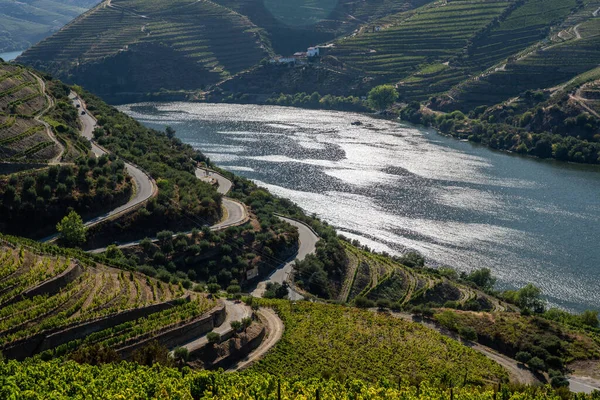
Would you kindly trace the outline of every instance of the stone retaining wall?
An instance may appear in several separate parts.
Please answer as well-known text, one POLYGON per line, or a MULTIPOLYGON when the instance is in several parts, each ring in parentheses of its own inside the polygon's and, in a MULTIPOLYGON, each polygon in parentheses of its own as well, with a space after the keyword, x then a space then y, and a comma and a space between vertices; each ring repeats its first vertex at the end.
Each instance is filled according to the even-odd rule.
POLYGON ((116 351, 125 359, 130 359, 134 351, 149 344, 151 341, 157 341, 165 347, 172 348, 191 341, 213 330, 215 326, 222 324, 226 317, 226 310, 224 305, 220 304, 209 312, 188 323, 157 334, 148 338, 119 349, 116 351))

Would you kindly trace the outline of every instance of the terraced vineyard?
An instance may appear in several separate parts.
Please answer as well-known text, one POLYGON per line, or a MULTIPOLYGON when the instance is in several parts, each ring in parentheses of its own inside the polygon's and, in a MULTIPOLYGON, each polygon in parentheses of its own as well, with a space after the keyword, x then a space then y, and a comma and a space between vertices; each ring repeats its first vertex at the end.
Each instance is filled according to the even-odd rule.
POLYGON ((24 49, 51 34, 65 24, 97 3, 95 0, 55 0, 29 1, 25 2, 8 0, 0 0, 0 26, 3 32, 0 36, 0 53, 24 49))
POLYGON ((29 71, 18 66, 6 64, 0 64, 0 160, 25 162, 50 160, 59 155, 61 148, 49 135, 49 131, 44 124, 35 117, 42 114, 45 110, 51 106, 50 99, 45 94, 41 81, 29 71))
POLYGON ((398 263, 387 257, 361 250, 344 242, 345 247, 349 260, 349 274, 346 278, 339 300, 346 302, 350 302, 358 296, 365 297, 374 301, 384 299, 401 306, 412 304, 436 303, 441 306, 450 301, 460 306, 475 302, 483 308, 503 311, 508 307, 496 299, 468 286, 454 282, 438 274, 429 273, 425 271, 407 267, 398 263))
POLYGON ((6 244, 0 247, 0 347, 6 357, 20 359, 42 352, 48 356, 65 354, 83 345, 100 344, 111 347, 126 356, 134 348, 147 341, 162 337, 165 333, 199 319, 216 305, 215 301, 187 292, 180 286, 162 282, 137 273, 124 271, 89 263, 85 265, 74 259, 39 254, 23 247, 6 244))
MULTIPOLYGON (((443 385, 423 383, 417 388, 404 380, 399 387, 388 382, 370 383, 358 380, 341 381, 334 379, 288 379, 260 373, 238 373, 224 374, 220 372, 197 371, 191 372, 168 368, 147 367, 129 363, 94 366, 56 360, 50 362, 10 363, 0 363, 0 374, 15 385, 6 385, 3 389, 8 398, 20 398, 26 394, 33 399, 42 399, 51 394, 54 399, 68 399, 88 396, 92 398, 119 398, 125 396, 129 398, 176 398, 184 400, 207 398, 218 400, 245 399, 251 397, 257 399, 275 399, 279 394, 282 399, 389 399, 422 400, 431 399, 486 400, 499 396, 493 387, 481 388, 457 386, 451 391, 443 385)), ((525 388, 514 388, 502 387, 501 398, 505 400, 559 400, 560 396, 547 387, 525 388)), ((593 399, 593 395, 579 394, 577 398, 582 400, 593 399)))
POLYGON ((266 31, 275 51, 285 55, 304 50, 309 46, 329 41, 341 35, 351 32, 362 24, 384 17, 390 14, 406 11, 429 2, 429 0, 408 0, 396 1, 390 0, 357 2, 350 0, 337 1, 291 0, 285 2, 254 0, 215 0, 215 2, 248 16, 252 22, 266 31))
POLYGON ((30 49, 19 58, 20 62, 36 65, 70 81, 75 81, 100 94, 126 91, 147 93, 160 90, 168 82, 168 89, 195 89, 211 83, 215 83, 231 75, 251 67, 269 54, 270 45, 263 37, 263 32, 246 17, 211 1, 178 0, 166 7, 157 2, 143 2, 132 0, 116 0, 104 3, 77 19, 55 35, 30 49), (113 78, 103 84, 96 82, 100 76, 109 77, 113 78), (123 65, 136 65, 124 70, 123 65))
POLYGON ((571 32, 577 31, 569 40, 558 39, 558 42, 542 45, 531 51, 511 59, 504 68, 500 68, 460 84, 450 91, 450 96, 455 100, 450 108, 457 109, 472 109, 481 105, 492 105, 500 103, 518 95, 524 91, 554 87, 598 66, 600 62, 600 47, 598 46, 600 34, 600 18, 589 18, 584 22, 577 24, 571 32))
POLYGON ((391 382, 406 381, 410 382, 435 381, 441 378, 456 382, 477 383, 498 382, 506 379, 506 372, 498 365, 472 350, 419 324, 405 321, 388 315, 341 306, 305 302, 291 303, 287 301, 262 301, 262 305, 273 306, 286 325, 282 340, 250 371, 297 378, 333 377, 340 380, 356 378, 372 381, 387 379, 391 382))
POLYGON ((429 66, 418 76, 407 81, 417 82, 434 73, 435 81, 449 81, 444 84, 450 84, 463 78, 462 71, 442 67, 452 58, 460 55, 468 40, 498 17, 511 4, 507 1, 483 1, 465 1, 437 2, 418 9, 386 18, 382 30, 378 32, 365 31, 354 37, 337 42, 337 47, 331 54, 352 69, 369 75, 382 82, 399 82, 427 65, 434 64, 434 70, 429 66))

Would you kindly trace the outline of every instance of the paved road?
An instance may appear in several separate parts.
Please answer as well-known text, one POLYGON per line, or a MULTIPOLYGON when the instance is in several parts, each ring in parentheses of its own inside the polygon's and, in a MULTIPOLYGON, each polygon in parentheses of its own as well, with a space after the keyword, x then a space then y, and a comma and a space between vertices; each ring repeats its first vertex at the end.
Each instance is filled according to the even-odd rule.
POLYGON ((239 361, 225 372, 233 372, 245 369, 247 368, 260 359, 273 347, 278 343, 282 336, 285 328, 283 323, 274 310, 269 308, 262 308, 257 312, 261 315, 261 320, 265 323, 267 332, 265 337, 259 346, 243 359, 239 361))
POLYGON ((208 180, 212 179, 216 180, 218 185, 217 192, 224 195, 228 193, 232 189, 233 184, 230 180, 219 174, 213 171, 206 169, 201 168, 197 168, 195 172, 197 178, 203 180, 208 180))
MULTIPOLYGON (((125 168, 128 174, 133 178, 134 184, 134 194, 127 203, 112 210, 106 213, 95 217, 84 222, 85 226, 89 227, 141 205, 157 193, 157 188, 153 179, 139 168, 130 163, 125 162, 125 168)), ((83 128, 81 134, 86 138, 92 142, 92 152, 98 157, 108 153, 107 151, 100 147, 93 141, 93 132, 96 126, 96 121, 87 111, 82 116, 81 111, 85 109, 84 105, 78 97, 72 92, 70 97, 75 107, 80 106, 77 110, 83 128)), ((43 242, 49 242, 58 239, 58 233, 41 240, 43 242)))
MULTIPOLYGON (((299 247, 297 255, 283 266, 274 271, 271 275, 264 280, 259 282, 255 290, 251 292, 251 295, 255 297, 262 297, 266 289, 267 283, 278 283, 282 284, 287 281, 292 270, 296 260, 302 261, 307 255, 315 252, 317 241, 318 243, 319 238, 306 224, 281 216, 279 218, 298 228, 299 234, 299 247)), ((290 288, 288 296, 290 300, 300 300, 304 297, 290 288)))
POLYGON ((572 392, 579 393, 585 393, 589 394, 595 391, 600 391, 600 381, 596 380, 592 378, 575 376, 567 376, 570 384, 569 388, 572 392))
MULTIPOLYGON (((226 210, 226 218, 216 224, 211 226, 211 230, 221 230, 231 226, 239 225, 247 221, 249 217, 245 206, 241 203, 235 200, 223 196, 222 203, 226 210)), ((228 193, 232 186, 232 182, 215 172, 210 172, 209 176, 217 180, 219 186, 218 187, 217 191, 222 194, 228 193)), ((139 245, 142 239, 130 241, 131 242, 118 243, 117 248, 126 248, 139 245)), ((200 179, 204 179, 206 175, 203 169, 196 169, 196 176, 200 179)), ((95 249, 88 252, 95 253, 101 253, 106 251, 106 247, 95 249)), ((149 238, 153 242, 157 242, 158 238, 149 238)), ((191 231, 187 232, 183 234, 191 235, 191 231)), ((176 233, 173 237, 177 236, 180 233, 176 233)))
MULTIPOLYGON (((250 317, 252 314, 251 308, 241 302, 237 303, 229 300, 224 300, 227 315, 225 320, 219 327, 215 327, 212 332, 218 333, 223 336, 232 332, 231 326, 231 322, 236 321, 240 321, 244 318, 250 317)), ((190 352, 197 350, 205 346, 208 342, 206 335, 202 335, 201 337, 179 346, 184 347, 190 352)))

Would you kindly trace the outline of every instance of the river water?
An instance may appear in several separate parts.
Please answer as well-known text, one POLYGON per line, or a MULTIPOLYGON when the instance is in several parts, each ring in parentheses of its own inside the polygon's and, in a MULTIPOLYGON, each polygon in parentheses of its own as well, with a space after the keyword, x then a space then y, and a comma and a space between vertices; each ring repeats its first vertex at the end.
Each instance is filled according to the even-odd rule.
POLYGON ((411 249, 418 250, 437 265, 451 265, 462 271, 485 267, 492 269, 501 288, 516 288, 531 282, 542 288, 550 303, 574 311, 600 307, 600 169, 518 157, 442 136, 431 130, 396 122, 376 119, 358 114, 267 106, 182 103, 131 104, 120 108, 146 125, 158 129, 171 125, 181 140, 201 150, 220 166, 257 182, 276 194, 293 200, 311 214, 316 214, 336 227, 344 235, 357 239, 375 249, 398 253, 411 249), (350 125, 354 121, 362 121, 362 126, 350 125))
POLYGON ((14 51, 2 53, 0 53, 0 58, 7 62, 15 59, 25 51, 23 50, 19 50, 21 51, 14 51))

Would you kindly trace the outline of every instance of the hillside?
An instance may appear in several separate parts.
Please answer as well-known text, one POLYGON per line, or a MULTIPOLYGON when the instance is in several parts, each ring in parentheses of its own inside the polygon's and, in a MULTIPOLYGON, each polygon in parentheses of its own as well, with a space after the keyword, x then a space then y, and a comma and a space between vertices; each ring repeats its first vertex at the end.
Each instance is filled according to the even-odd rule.
POLYGON ((47 356, 63 355, 80 347, 96 344, 108 344, 119 353, 126 355, 132 352, 130 346, 153 337, 158 337, 170 329, 194 320, 215 306, 216 302, 185 292, 180 286, 167 284, 132 272, 126 272, 91 263, 82 264, 79 260, 62 256, 55 257, 27 249, 23 245, 4 242, 0 251, 0 316, 1 346, 3 355, 10 358, 22 359, 44 351, 47 356))
POLYGON ((264 304, 275 308, 286 326, 282 340, 273 351, 252 369, 254 371, 289 377, 309 378, 313 377, 334 378, 341 380, 357 378, 369 381, 377 381, 381 379, 408 381, 413 384, 422 381, 434 382, 444 379, 448 382, 461 380, 466 384, 481 384, 488 381, 503 381, 507 379, 505 371, 496 364, 475 352, 425 327, 386 315, 379 315, 369 311, 333 305, 313 304, 306 302, 295 304, 283 301, 271 301, 264 304))
POLYGON ((59 30, 64 25, 96 4, 97 0, 56 0, 28 1, 0 0, 0 53, 28 48, 44 38, 59 30))
POLYGON ((349 0, 335 1, 294 0, 283 3, 271 0, 266 1, 250 0, 216 0, 215 2, 232 9, 248 17, 254 23, 266 31, 275 52, 286 55, 305 50, 307 47, 330 41, 342 35, 350 33, 362 25, 391 14, 412 9, 428 2, 430 0, 409 0, 393 1, 389 0, 375 1, 353 1, 349 0))
POLYGON ((0 64, 0 156, 3 161, 51 161, 56 162, 60 160, 65 148, 58 142, 51 127, 42 118, 53 105, 53 100, 46 92, 45 83, 37 76, 22 67, 5 64, 0 64))
POLYGON ((263 31, 244 16, 211 1, 176 0, 166 8, 153 1, 115 0, 105 2, 71 23, 59 32, 30 49, 20 57, 19 61, 49 72, 71 83, 75 82, 106 98, 125 96, 142 99, 148 93, 158 92, 164 89, 172 91, 198 89, 214 83, 253 66, 272 51, 263 31))
MULTIPOLYGON (((5 386, 2 393, 8 396, 20 397, 26 394, 33 399, 44 399, 52 386, 52 396, 58 400, 87 396, 102 399, 120 398, 124 393, 131 398, 142 399, 175 398, 184 400, 201 399, 214 399, 218 400, 245 399, 250 392, 257 399, 275 399, 278 395, 286 399, 391 399, 424 400, 429 399, 486 400, 499 396, 493 388, 483 390, 478 388, 457 386, 451 390, 444 385, 421 384, 418 388, 404 382, 399 385, 386 381, 374 384, 354 379, 342 382, 331 379, 288 379, 257 373, 235 373, 227 374, 206 371, 182 372, 173 368, 146 367, 131 363, 113 364, 98 366, 82 365, 72 362, 44 362, 20 363, 14 362, 0 363, 0 373, 13 384, 5 386)), ((549 388, 509 388, 503 385, 501 395, 504 400, 558 400, 563 398, 549 388)), ((582 395, 580 399, 593 399, 591 395, 582 395)))

